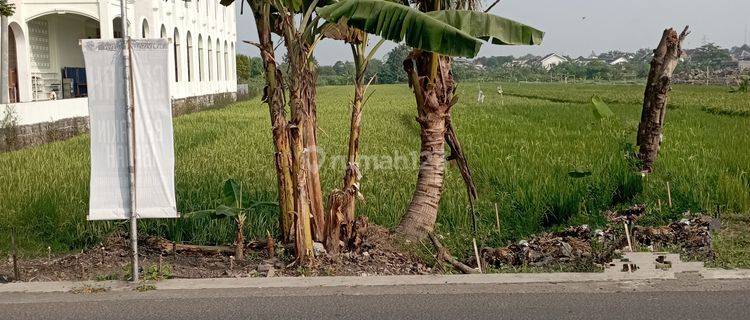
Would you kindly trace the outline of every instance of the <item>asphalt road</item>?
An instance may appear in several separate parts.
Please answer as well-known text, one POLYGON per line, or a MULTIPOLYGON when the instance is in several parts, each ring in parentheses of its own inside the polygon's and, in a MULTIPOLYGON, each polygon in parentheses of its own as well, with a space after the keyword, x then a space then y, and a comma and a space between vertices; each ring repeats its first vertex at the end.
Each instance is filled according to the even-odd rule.
POLYGON ((0 319, 236 319, 665 319, 750 319, 750 282, 689 282, 677 283, 666 281, 661 282, 585 283, 575 284, 428 286, 361 288, 271 289, 257 290, 179 290, 139 292, 112 292, 96 294, 19 294, 0 296, 0 319))

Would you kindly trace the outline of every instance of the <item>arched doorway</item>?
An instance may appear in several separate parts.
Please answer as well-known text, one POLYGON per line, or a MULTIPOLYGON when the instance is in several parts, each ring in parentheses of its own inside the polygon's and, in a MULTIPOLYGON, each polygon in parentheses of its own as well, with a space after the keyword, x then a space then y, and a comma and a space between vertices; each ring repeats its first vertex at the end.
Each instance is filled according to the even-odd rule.
MULTIPOLYGON (((87 16, 73 13, 52 13, 33 18, 27 21, 29 45, 29 73, 31 88, 30 100, 44 100, 83 97, 87 96, 87 85, 83 55, 79 43, 79 39, 89 39, 100 38, 101 29, 98 21, 87 16)), ((21 49, 17 48, 18 62, 22 62, 21 49)), ((26 96, 21 86, 21 97, 26 96)), ((18 36, 17 30, 14 30, 14 36, 18 36)), ((23 82, 23 75, 18 79, 23 82)))
POLYGON ((11 103, 16 103, 20 101, 20 97, 18 77, 18 59, 16 41, 17 41, 14 34, 13 28, 9 26, 7 34, 8 34, 8 79, 9 101, 11 103))
POLYGON ((9 98, 11 103, 30 101, 31 97, 29 67, 28 62, 29 62, 26 37, 22 28, 17 22, 11 22, 8 27, 9 42, 9 98))

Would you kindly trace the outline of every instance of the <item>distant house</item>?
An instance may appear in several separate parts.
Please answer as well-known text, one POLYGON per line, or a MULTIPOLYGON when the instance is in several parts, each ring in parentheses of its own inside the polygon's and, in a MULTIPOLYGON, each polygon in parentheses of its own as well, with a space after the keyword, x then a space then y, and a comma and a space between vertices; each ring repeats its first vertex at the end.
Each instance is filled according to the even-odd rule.
POLYGON ((750 70, 750 50, 742 50, 737 53, 735 57, 738 63, 738 68, 739 66, 740 71, 750 70))
POLYGON ((613 66, 616 65, 620 65, 629 62, 629 60, 625 57, 619 57, 613 60, 609 61, 608 60, 608 64, 613 66))
POLYGON ((555 53, 553 53, 544 57, 539 60, 539 65, 546 70, 549 70, 555 66, 568 61, 568 59, 562 56, 555 53))

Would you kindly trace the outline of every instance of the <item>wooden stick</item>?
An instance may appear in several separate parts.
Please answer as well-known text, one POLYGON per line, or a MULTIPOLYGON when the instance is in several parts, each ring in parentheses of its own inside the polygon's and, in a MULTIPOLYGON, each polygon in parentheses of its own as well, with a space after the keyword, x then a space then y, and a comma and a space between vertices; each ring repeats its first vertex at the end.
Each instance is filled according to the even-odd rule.
POLYGON ((497 203, 494 203, 494 207, 496 220, 496 230, 499 231, 500 231, 500 221, 498 207, 497 203))
POLYGON ((173 254, 179 251, 205 252, 214 253, 218 253, 229 254, 233 255, 235 252, 235 248, 232 246, 207 246, 197 245, 181 244, 170 242, 171 241, 161 240, 158 244, 161 248, 163 252, 172 252, 173 254))
POLYGON ((672 202, 671 191, 670 184, 671 183, 667 182, 667 186, 668 200, 668 204, 670 207, 670 209, 673 205, 672 202))
POLYGON ((633 252, 633 243, 632 245, 630 234, 628 225, 626 221, 623 221, 624 226, 627 240, 630 252, 633 252))
POLYGON ((482 268, 482 266, 480 258, 476 241, 476 238, 472 238, 474 252, 475 254, 475 258, 477 263, 477 267, 479 271, 479 273, 483 273, 482 268))
POLYGON ((17 262, 18 257, 17 253, 16 238, 16 233, 15 228, 12 228, 11 233, 11 237, 12 257, 13 263, 14 277, 14 281, 19 281, 21 280, 17 262))
POLYGON ((450 255, 450 254, 442 245, 438 240, 436 236, 432 233, 428 233, 429 238, 435 247, 437 251, 436 256, 437 259, 447 262, 460 271, 466 274, 473 274, 480 273, 475 269, 470 267, 458 261, 450 255))

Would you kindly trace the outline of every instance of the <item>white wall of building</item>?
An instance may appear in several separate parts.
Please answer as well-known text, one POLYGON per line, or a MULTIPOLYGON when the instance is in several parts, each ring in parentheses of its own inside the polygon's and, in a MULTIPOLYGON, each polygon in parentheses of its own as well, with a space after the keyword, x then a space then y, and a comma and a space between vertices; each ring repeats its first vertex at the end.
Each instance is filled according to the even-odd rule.
MULTIPOLYGON (((78 40, 91 37, 93 28, 97 28, 101 38, 110 39, 114 36, 113 19, 120 17, 120 0, 10 0, 16 7, 16 12, 8 21, 16 39, 19 103, 15 103, 14 109, 24 125, 40 119, 46 121, 62 119, 73 116, 85 116, 86 99, 57 100, 46 103, 29 103, 36 99, 46 99, 45 95, 33 94, 32 75, 59 73, 62 67, 84 67, 78 40), (29 22, 37 18, 47 23, 49 30, 49 64, 37 62, 33 52, 38 52, 39 41, 30 37, 38 34, 29 30, 29 22), (71 23, 77 18, 81 23, 71 23), (45 111, 50 117, 44 117, 45 111)), ((235 64, 236 20, 234 6, 222 7, 217 0, 128 0, 129 34, 134 38, 141 38, 145 30, 147 38, 153 38, 165 36, 172 39, 174 47, 170 54, 170 65, 179 69, 170 73, 172 99, 230 92, 236 92, 235 64), (211 56, 207 53, 211 47, 211 56)))

